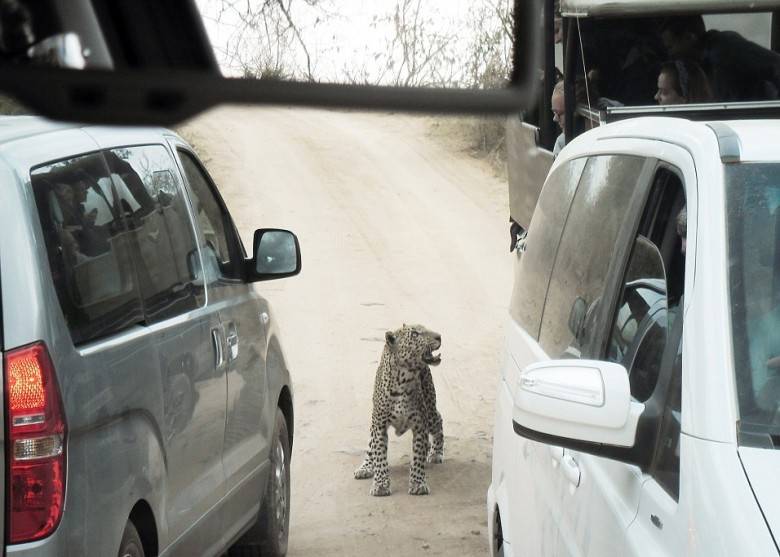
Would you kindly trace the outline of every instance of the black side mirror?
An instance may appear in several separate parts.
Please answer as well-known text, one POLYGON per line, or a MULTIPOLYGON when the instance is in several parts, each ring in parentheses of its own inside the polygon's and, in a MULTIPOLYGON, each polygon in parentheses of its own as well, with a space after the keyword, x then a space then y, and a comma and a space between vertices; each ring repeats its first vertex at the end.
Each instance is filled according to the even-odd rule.
POLYGON ((248 282, 277 279, 297 275, 301 269, 301 257, 298 239, 292 232, 280 229, 260 229, 255 231, 254 240, 253 258, 247 261, 246 277, 248 282))

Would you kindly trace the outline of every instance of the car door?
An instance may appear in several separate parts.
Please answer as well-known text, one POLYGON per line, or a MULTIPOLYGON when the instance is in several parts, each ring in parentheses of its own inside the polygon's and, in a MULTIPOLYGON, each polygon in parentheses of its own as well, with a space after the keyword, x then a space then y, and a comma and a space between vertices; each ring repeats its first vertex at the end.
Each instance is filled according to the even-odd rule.
POLYGON ((642 486, 640 504, 637 516, 630 526, 628 533, 628 555, 677 555, 684 551, 688 537, 687 533, 688 523, 679 504, 680 486, 681 425, 682 341, 682 326, 675 333, 672 344, 676 349, 672 379, 666 394, 663 417, 651 467, 642 486))
MULTIPOLYGON (((598 352, 609 318, 605 311, 612 303, 614 296, 609 287, 609 276, 620 259, 622 241, 635 226, 630 209, 637 183, 649 182, 649 160, 638 156, 601 155, 590 157, 584 170, 559 245, 545 303, 538 343, 550 359, 593 357, 598 352)), ((554 477, 550 492, 548 512, 555 516, 558 548, 554 553, 562 555, 594 555, 621 554, 626 529, 635 515, 639 500, 639 472, 620 463, 579 454, 573 451, 551 448, 551 454, 545 455, 554 477)))
MULTIPOLYGON (((685 201, 682 184, 677 174, 651 160, 640 164, 640 159, 625 157, 603 159, 604 169, 589 175, 587 167, 578 194, 589 195, 589 202, 602 204, 597 211, 575 200, 558 254, 564 265, 560 274, 553 273, 541 335, 542 341, 558 353, 617 362, 627 369, 633 397, 655 409, 666 395, 676 348, 669 338, 682 294, 683 264, 674 220, 685 201), (599 245, 601 240, 580 248, 574 233, 570 245, 567 236, 570 227, 589 237, 588 231, 597 226, 608 245, 599 245), (588 284, 596 277, 600 292, 595 298, 589 298, 588 284), (567 299, 585 300, 568 310, 567 332, 561 333, 566 321, 567 299), (603 183, 598 193, 585 189, 588 179, 603 183), (620 213, 622 222, 611 222, 601 211, 620 213), (580 272, 580 278, 566 282, 567 268, 580 272), (581 294, 565 292, 572 283, 581 294), (600 272, 587 266, 597 264, 600 272), (616 211, 621 206, 629 210, 616 211)), ((567 555, 627 554, 628 548, 627 530, 636 517, 647 476, 640 467, 567 449, 562 456, 560 481, 564 486, 560 509, 562 543, 567 555)), ((654 448, 638 446, 638 450, 649 456, 654 448)))
POLYGON ((232 220, 210 177, 193 153, 181 142, 176 147, 179 160, 188 182, 194 210, 203 231, 204 252, 213 260, 209 266, 216 273, 216 280, 210 283, 209 293, 210 303, 218 304, 222 331, 225 341, 225 356, 228 368, 227 381, 227 412, 222 462, 225 473, 228 496, 224 516, 230 527, 241 527, 240 519, 258 505, 263 489, 264 470, 268 463, 271 429, 264 419, 268 385, 266 379, 266 328, 270 318, 264 303, 251 286, 243 281, 244 251, 232 220))
POLYGON ((539 140, 540 132, 539 128, 523 121, 517 116, 512 115, 507 121, 506 129, 509 208, 512 219, 527 229, 531 221, 540 196, 542 187, 552 165, 554 158, 551 152, 541 146, 539 140))
POLYGON ((118 192, 138 255, 137 269, 146 319, 156 351, 159 364, 164 422, 161 426, 168 463, 166 518, 175 553, 189 554, 209 548, 221 537, 221 522, 216 507, 226 492, 222 462, 226 408, 225 399, 227 366, 217 333, 221 331, 217 305, 206 303, 205 285, 199 272, 199 256, 195 225, 191 216, 180 175, 168 146, 160 144, 112 148, 106 151, 113 191, 118 192))
POLYGON ((530 226, 524 253, 518 254, 515 264, 515 280, 510 306, 512 321, 507 333, 508 364, 502 377, 503 387, 500 391, 497 418, 494 458, 499 460, 493 482, 506 482, 506 487, 508 509, 502 509, 504 537, 522 554, 536 555, 555 554, 558 537, 558 517, 554 502, 563 495, 554 493, 560 488, 557 481, 557 463, 554 459, 562 450, 515 435, 511 428, 512 400, 520 371, 529 365, 546 358, 537 341, 544 303, 557 249, 570 207, 588 158, 580 158, 562 163, 549 177, 545 183, 530 226), (501 441, 511 444, 505 453, 501 441), (499 436, 505 426, 507 433, 499 436), (510 400, 504 400, 507 392, 510 400))

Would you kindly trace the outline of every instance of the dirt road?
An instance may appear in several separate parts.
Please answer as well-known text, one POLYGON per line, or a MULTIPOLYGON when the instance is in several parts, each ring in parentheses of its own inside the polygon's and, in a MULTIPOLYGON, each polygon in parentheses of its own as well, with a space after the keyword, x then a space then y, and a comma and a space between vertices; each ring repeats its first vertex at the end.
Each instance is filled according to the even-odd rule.
POLYGON ((252 245, 252 231, 260 227, 284 227, 296 232, 302 245, 303 271, 299 277, 261 284, 261 290, 273 304, 294 377, 296 433, 292 464, 292 509, 289 556, 346 556, 483 555, 488 551, 485 494, 489 484, 493 406, 511 282, 511 259, 507 249, 507 188, 485 165, 429 137, 429 122, 415 116, 304 110, 225 108, 209 113, 184 127, 184 133, 195 142, 223 193, 247 246, 252 245), (416 497, 406 494, 412 434, 397 438, 391 431, 389 455, 393 494, 383 499, 369 496, 370 481, 353 480, 353 471, 360 463, 368 440, 373 382, 386 331, 405 323, 421 323, 443 334, 442 364, 433 370, 445 435, 445 463, 428 467, 429 497, 416 497))

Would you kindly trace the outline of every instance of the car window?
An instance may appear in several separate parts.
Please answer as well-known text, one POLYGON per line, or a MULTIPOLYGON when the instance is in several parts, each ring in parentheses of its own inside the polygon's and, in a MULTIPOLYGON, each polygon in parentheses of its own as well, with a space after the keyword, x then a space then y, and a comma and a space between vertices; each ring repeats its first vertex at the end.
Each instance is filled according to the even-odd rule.
POLYGON ((137 270, 147 321, 156 322, 195 308, 201 303, 202 283, 196 284, 193 264, 197 259, 197 244, 177 170, 169 152, 163 145, 147 145, 112 149, 105 154, 110 171, 111 187, 120 194, 125 220, 137 247, 137 270))
POLYGON ((679 497, 680 451, 681 419, 681 403, 682 347, 681 338, 677 338, 676 356, 674 360, 671 381, 662 419, 656 451, 650 473, 656 480, 676 501, 679 497))
POLYGON ((682 287, 684 280, 685 239, 687 235, 687 213, 683 185, 678 172, 664 165, 657 170, 639 222, 639 227, 621 283, 621 289, 606 349, 606 359, 623 365, 628 372, 632 397, 643 402, 653 399, 662 410, 659 432, 651 462, 649 473, 676 500, 679 492, 679 460, 681 403, 680 399, 681 377, 682 287))
POLYGON ((200 225, 204 238, 203 252, 207 271, 212 270, 224 278, 240 278, 240 269, 238 263, 240 258, 236 249, 231 249, 232 234, 233 228, 229 217, 221 202, 214 193, 209 179, 200 165, 190 153, 180 148, 178 151, 183 168, 190 187, 193 209, 200 225))
POLYGON ((528 333, 536 337, 540 327, 543 307, 556 252, 569 209, 587 159, 581 158, 564 163, 555 170, 548 179, 543 189, 529 229, 525 252, 520 259, 518 276, 514 283, 511 305, 511 312, 514 319, 523 326, 528 333))
POLYGON ((684 266, 677 261, 685 256, 678 222, 684 211, 684 194, 681 181, 674 172, 662 167, 657 173, 641 219, 640 230, 635 240, 622 282, 622 288, 607 346, 606 359, 623 365, 628 370, 632 396, 643 403, 653 394, 660 375, 668 335, 674 320, 678 314, 681 295, 676 285, 684 283, 684 266))
POLYGON ((552 358, 583 357, 585 349, 591 345, 593 334, 605 328, 598 323, 599 307, 606 285, 606 278, 617 243, 619 232, 626 219, 627 209, 644 162, 644 158, 627 156, 600 156, 590 158, 586 165, 570 211, 557 253, 545 305, 540 335, 540 345, 552 358))
POLYGON ((120 190, 114 187, 109 170, 102 155, 95 153, 49 164, 32 170, 31 180, 54 284, 64 315, 75 343, 81 343, 116 332, 130 325, 144 320, 139 284, 133 261, 133 234, 129 231, 125 217, 125 206, 138 207, 139 203, 128 190, 120 190))
POLYGON ((780 442, 780 300, 780 163, 742 163, 723 167, 726 176, 729 283, 732 340, 734 353, 734 370, 739 403, 739 439, 741 444, 760 448, 777 447, 780 442))

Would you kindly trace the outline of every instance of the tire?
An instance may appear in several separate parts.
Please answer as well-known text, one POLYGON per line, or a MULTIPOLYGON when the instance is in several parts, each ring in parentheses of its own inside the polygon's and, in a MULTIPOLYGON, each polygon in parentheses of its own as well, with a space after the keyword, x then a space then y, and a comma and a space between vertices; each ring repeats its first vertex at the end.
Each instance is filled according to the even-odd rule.
POLYGON ((283 413, 277 407, 275 425, 270 458, 270 474, 257 522, 229 552, 229 557, 284 557, 287 551, 290 513, 290 457, 291 451, 287 425, 283 413))
POLYGON ((125 528, 120 545, 118 557, 145 557, 142 541, 132 521, 128 521, 125 528))

